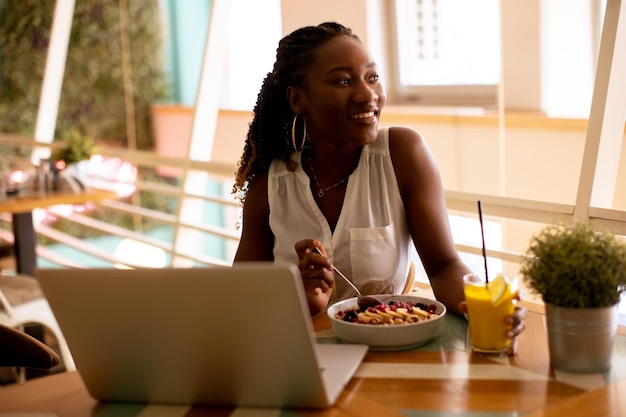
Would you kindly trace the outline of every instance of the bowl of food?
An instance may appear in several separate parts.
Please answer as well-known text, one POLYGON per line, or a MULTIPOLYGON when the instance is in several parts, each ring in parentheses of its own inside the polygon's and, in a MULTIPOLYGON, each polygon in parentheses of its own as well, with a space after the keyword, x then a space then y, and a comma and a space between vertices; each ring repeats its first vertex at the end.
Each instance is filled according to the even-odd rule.
POLYGON ((445 305, 433 299, 409 295, 376 295, 370 297, 376 299, 380 304, 363 308, 359 307, 359 298, 356 297, 338 302, 330 306, 327 310, 335 335, 347 343, 368 344, 371 350, 398 350, 414 348, 424 344, 433 339, 441 329, 446 311, 445 305))

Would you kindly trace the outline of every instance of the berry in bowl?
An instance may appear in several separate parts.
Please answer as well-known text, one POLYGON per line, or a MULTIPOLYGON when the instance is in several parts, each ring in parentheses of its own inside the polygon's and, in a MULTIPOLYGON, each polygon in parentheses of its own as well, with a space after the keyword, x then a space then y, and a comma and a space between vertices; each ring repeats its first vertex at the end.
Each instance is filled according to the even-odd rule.
POLYGON ((370 306, 366 308, 359 308, 357 297, 337 302, 329 307, 327 311, 335 335, 347 343, 368 344, 371 350, 397 350, 408 349, 420 346, 428 342, 436 336, 441 328, 446 311, 445 305, 435 300, 411 295, 386 295, 370 296, 378 300, 380 304, 370 306))

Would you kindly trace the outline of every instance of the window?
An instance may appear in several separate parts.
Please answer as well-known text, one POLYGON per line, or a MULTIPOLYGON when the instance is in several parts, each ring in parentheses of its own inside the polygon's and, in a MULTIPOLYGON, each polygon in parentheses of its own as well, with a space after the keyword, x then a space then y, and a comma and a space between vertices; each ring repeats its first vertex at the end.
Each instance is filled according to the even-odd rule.
POLYGON ((394 18, 396 23, 397 67, 397 84, 395 90, 399 101, 412 101, 423 104, 495 104, 497 96, 497 86, 500 76, 500 25, 498 0, 395 0, 394 18))
POLYGON ((252 110, 263 82, 268 73, 272 71, 277 45, 282 36, 282 27, 280 1, 276 0, 269 1, 245 0, 233 0, 229 26, 227 67, 224 91, 221 103, 222 108, 245 110, 252 110))

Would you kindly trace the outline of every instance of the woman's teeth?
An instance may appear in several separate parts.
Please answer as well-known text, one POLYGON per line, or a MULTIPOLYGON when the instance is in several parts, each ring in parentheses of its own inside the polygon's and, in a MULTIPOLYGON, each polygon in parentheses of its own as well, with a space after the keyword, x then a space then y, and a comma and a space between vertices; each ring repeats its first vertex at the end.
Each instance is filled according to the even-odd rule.
POLYGON ((372 111, 371 112, 361 113, 351 116, 351 119, 363 119, 372 117, 376 114, 372 111))

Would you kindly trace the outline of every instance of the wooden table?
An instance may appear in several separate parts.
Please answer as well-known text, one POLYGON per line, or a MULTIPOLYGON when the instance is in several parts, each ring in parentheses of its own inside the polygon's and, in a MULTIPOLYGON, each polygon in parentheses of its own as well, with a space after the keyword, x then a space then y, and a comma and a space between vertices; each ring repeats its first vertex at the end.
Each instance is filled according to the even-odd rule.
MULTIPOLYGON (((324 410, 264 410, 227 407, 216 407, 110 404, 99 403, 88 395, 78 372, 63 373, 29 381, 22 385, 0 387, 0 416, 34 414, 45 416, 181 416, 248 417, 270 416, 337 417, 347 416, 370 417, 402 416, 421 417, 465 417, 468 412, 493 417, 534 416, 571 416, 576 415, 609 417, 626 416, 626 336, 618 334, 613 369, 608 374, 576 375, 555 372, 550 369, 544 319, 541 309, 528 304, 527 330, 520 336, 518 354, 512 357, 492 358, 467 352, 466 322, 458 317, 446 317, 445 329, 428 345, 412 350, 393 352, 370 352, 334 407, 324 410)), ((325 343, 337 342, 327 318, 322 316, 313 319, 318 339, 325 343)))
POLYGON ((80 193, 68 192, 33 192, 26 195, 0 197, 0 212, 7 212, 12 214, 12 220, 17 273, 33 276, 36 268, 36 252, 37 240, 33 224, 32 211, 37 208, 46 208, 54 205, 65 204, 83 204, 89 202, 94 202, 109 198, 117 198, 116 192, 96 189, 90 189, 80 193))

